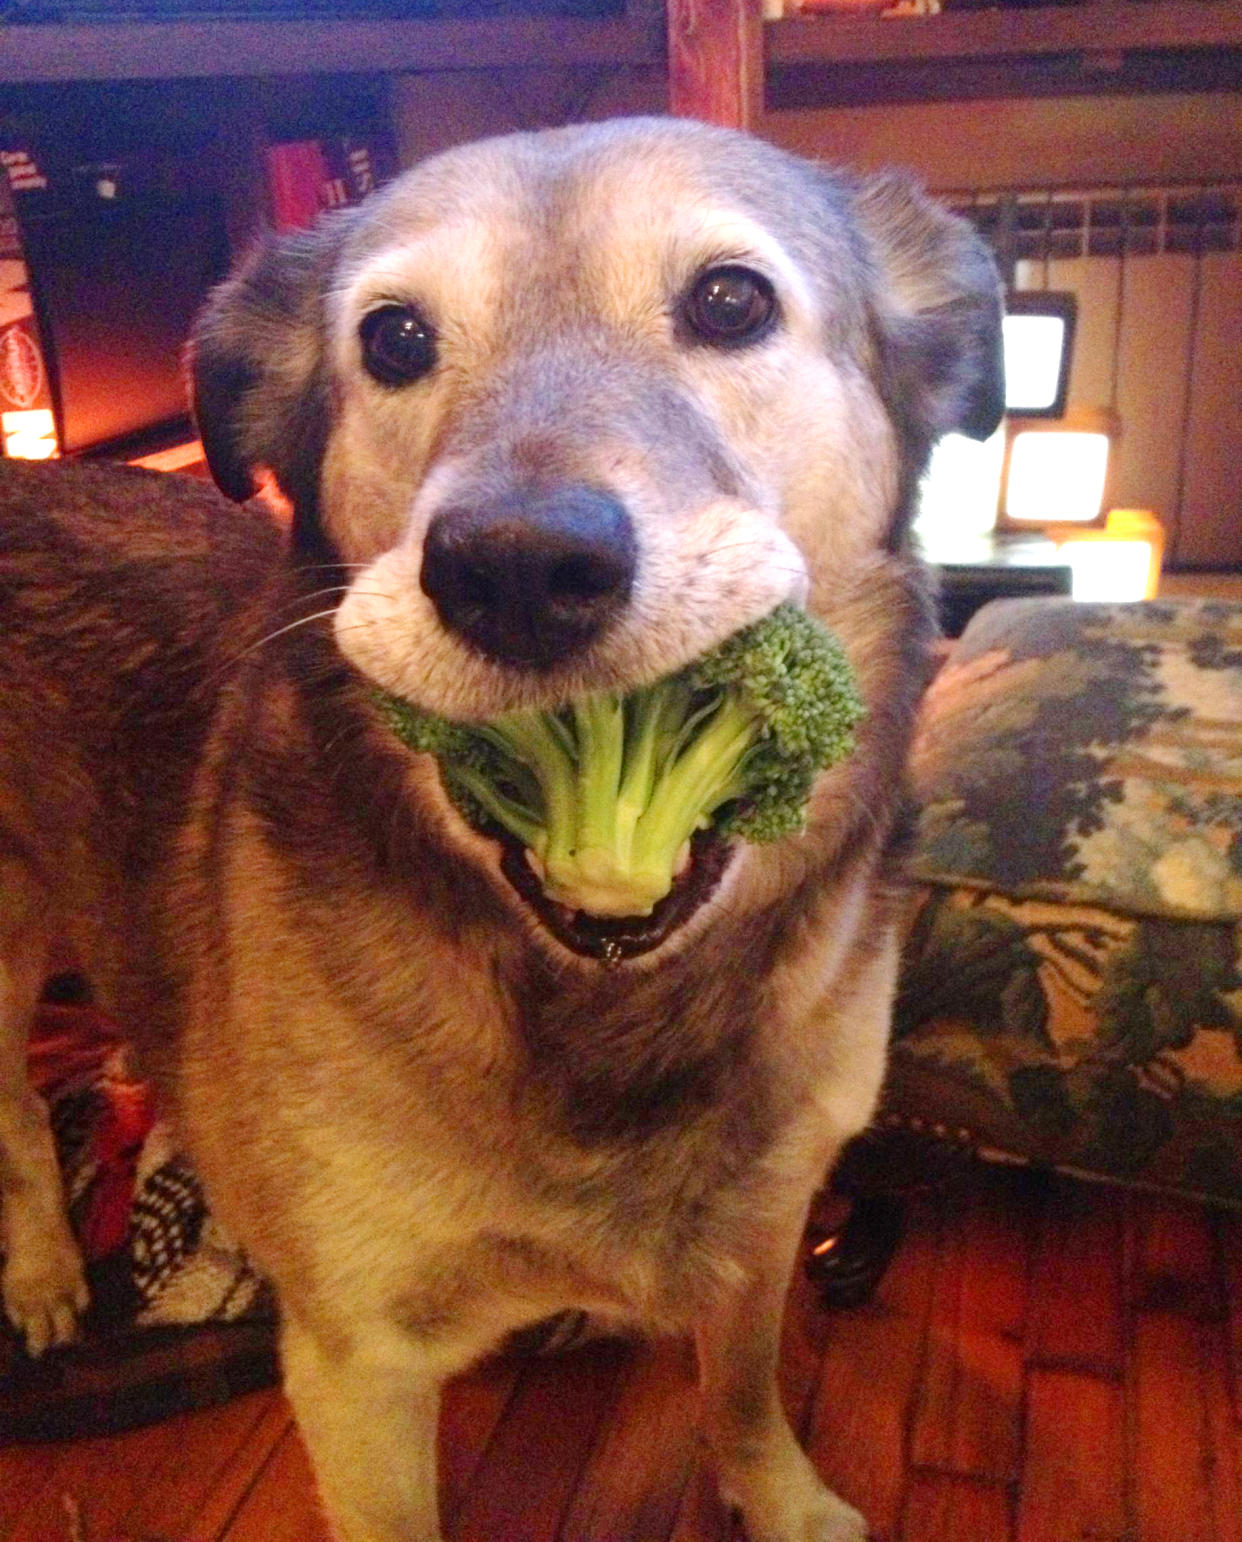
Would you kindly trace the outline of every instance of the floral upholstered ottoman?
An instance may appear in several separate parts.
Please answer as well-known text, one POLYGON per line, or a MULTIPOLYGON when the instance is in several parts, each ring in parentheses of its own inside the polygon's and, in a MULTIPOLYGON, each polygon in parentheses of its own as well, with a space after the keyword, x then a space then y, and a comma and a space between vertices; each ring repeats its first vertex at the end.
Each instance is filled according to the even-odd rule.
POLYGON ((919 884, 900 991, 884 1117, 991 1153, 1242 1204, 1242 605, 1191 600, 1109 606, 1048 599, 994 603, 976 615, 929 692, 913 763, 921 811, 914 867, 919 884))

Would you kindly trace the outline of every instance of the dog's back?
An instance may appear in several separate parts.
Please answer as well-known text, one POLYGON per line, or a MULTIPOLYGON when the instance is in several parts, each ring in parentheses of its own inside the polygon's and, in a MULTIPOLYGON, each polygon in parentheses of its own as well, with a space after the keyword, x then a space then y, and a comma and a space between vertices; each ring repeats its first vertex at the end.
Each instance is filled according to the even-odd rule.
POLYGON ((240 510, 201 481, 109 466, 66 466, 0 461, 0 863, 0 892, 11 915, 19 908, 14 887, 26 889, 23 909, 39 903, 48 910, 46 928, 70 933, 105 994, 115 970, 116 921, 131 908, 180 818, 217 695, 248 636, 247 609, 278 557, 279 533, 253 506, 240 510))

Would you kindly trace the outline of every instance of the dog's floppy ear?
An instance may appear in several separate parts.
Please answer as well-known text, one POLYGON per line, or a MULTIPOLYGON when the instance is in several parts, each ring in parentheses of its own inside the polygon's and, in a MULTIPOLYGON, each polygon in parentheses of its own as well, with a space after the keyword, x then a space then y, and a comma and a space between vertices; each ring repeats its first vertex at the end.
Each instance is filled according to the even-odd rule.
POLYGON ((945 432, 955 431, 984 440, 997 428, 1005 409, 1002 346, 1002 291, 992 255, 969 223, 933 202, 906 175, 886 173, 858 185, 854 206, 882 277, 876 308, 887 388, 895 408, 915 441, 924 440, 927 448, 945 432))
POLYGON ((255 493, 258 473, 267 468, 295 509, 295 539, 313 541, 317 532, 319 475, 334 408, 324 358, 324 300, 341 242, 351 222, 347 215, 333 215, 310 231, 263 239, 235 273, 214 292, 197 322, 190 342, 189 361, 193 408, 209 469, 222 492, 240 502, 255 493))

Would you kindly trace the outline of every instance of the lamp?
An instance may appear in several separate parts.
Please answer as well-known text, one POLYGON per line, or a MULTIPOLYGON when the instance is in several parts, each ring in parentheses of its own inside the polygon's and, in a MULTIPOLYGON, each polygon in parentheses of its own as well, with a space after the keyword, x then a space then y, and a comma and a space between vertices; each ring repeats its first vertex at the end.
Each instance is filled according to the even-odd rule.
POLYGON ((44 459, 57 457, 59 450, 53 412, 49 409, 34 409, 0 412, 0 435, 3 439, 3 454, 9 458, 22 459, 44 459))
POLYGON ((1109 490, 1110 449, 1117 428, 1115 415, 1109 409, 1071 408, 1060 418, 1020 418, 1008 424, 1001 507, 1002 525, 1027 529, 1071 522, 1085 524, 1098 524, 1109 490))
POLYGON ((1003 346, 1006 383, 1006 411, 1010 416, 1059 419, 1065 412, 1078 301, 1073 293, 1042 291, 1010 291, 1003 320, 1003 346))
POLYGON ((1164 528, 1157 516, 1149 510, 1112 509, 1103 525, 1092 528, 1052 527, 1046 533, 1056 543, 1059 557, 1071 567, 1074 600, 1107 601, 1129 601, 1155 597, 1158 590, 1164 544, 1164 528))

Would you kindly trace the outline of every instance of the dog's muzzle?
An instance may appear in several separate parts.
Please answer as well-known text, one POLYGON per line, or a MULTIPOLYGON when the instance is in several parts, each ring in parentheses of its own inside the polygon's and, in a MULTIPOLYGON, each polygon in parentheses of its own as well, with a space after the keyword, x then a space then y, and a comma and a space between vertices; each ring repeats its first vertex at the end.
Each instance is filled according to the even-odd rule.
POLYGON ((421 583, 445 627, 485 656, 499 663, 537 669, 553 667, 591 644, 626 605, 634 583, 636 547, 631 521, 625 507, 610 494, 585 485, 526 486, 476 501, 443 507, 432 519, 424 541, 421 583))

